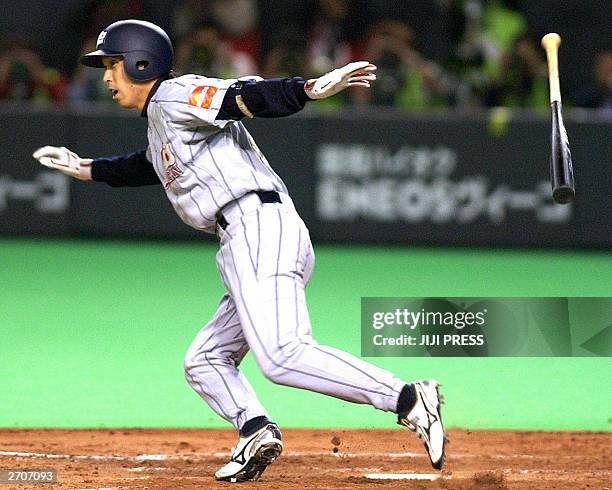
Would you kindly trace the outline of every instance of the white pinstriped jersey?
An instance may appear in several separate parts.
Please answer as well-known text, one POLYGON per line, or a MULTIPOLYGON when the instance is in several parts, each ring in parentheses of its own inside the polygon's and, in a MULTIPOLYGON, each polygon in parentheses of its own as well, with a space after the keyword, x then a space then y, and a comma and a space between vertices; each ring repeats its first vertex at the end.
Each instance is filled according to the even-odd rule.
POLYGON ((164 81, 150 100, 147 108, 148 126, 148 144, 147 156, 164 186, 168 197, 177 213, 185 223, 197 229, 211 233, 215 233, 216 213, 226 204, 251 191, 257 190, 287 192, 285 184, 273 170, 247 130, 240 121, 216 119, 228 87, 235 83, 235 79, 224 80, 194 75, 187 75, 164 81))

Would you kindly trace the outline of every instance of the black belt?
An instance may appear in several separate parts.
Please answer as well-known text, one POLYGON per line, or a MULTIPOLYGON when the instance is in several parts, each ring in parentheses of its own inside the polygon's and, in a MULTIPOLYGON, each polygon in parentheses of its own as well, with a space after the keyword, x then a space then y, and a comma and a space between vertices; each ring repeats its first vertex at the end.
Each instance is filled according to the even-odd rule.
MULTIPOLYGON (((262 203, 282 203, 278 192, 274 191, 253 191, 259 198, 262 203)), ((225 230, 229 224, 225 218, 222 213, 218 213, 217 219, 217 223, 221 229, 225 230)))

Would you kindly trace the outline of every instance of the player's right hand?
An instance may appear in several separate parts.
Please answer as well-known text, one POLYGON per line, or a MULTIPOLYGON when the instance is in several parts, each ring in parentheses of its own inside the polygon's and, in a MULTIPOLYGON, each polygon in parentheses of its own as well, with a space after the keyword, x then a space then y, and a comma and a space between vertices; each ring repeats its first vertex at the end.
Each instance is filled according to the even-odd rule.
POLYGON ((36 159, 43 165, 50 168, 58 170, 67 175, 84 181, 88 180, 92 180, 91 173, 91 165, 92 159, 83 159, 73 152, 64 147, 45 146, 36 150, 32 156, 36 159))

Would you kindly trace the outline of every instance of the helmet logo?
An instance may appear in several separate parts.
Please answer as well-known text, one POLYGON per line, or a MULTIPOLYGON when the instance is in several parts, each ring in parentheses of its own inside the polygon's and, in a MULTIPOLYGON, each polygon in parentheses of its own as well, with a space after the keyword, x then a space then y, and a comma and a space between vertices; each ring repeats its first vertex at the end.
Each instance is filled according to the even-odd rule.
POLYGON ((97 39, 96 47, 99 47, 104 41, 107 34, 107 31, 105 30, 100 33, 97 39))

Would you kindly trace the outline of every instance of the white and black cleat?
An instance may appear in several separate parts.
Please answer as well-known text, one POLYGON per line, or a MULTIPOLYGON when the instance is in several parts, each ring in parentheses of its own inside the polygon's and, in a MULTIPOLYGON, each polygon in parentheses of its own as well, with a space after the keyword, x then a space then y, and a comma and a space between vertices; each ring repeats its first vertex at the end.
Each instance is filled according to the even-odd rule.
POLYGON ((281 455, 283 448, 280 429, 276 425, 271 423, 261 429, 250 435, 245 437, 241 437, 238 444, 233 450, 230 462, 218 470, 214 475, 217 480, 234 482, 255 481, 259 478, 265 469, 271 464, 281 455))
POLYGON ((422 440, 427 451, 433 468, 441 469, 444 463, 445 453, 445 447, 447 440, 445 434, 441 416, 440 403, 440 396, 438 391, 439 383, 433 380, 416 381, 412 384, 415 391, 416 401, 411 410, 398 416, 398 423, 416 432, 418 438, 422 440))

